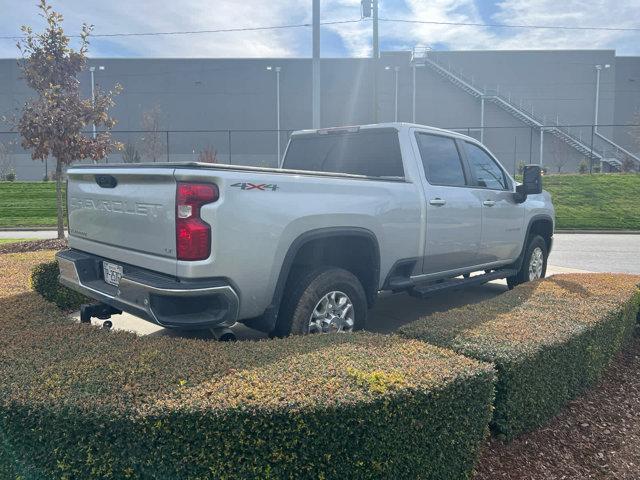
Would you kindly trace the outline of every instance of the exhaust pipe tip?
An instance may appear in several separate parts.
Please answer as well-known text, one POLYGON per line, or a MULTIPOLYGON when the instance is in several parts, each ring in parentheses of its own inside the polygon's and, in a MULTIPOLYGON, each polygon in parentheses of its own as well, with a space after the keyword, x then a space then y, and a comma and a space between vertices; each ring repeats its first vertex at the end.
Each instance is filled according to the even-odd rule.
POLYGON ((221 342, 228 342, 237 340, 235 333, 230 329, 226 327, 221 328, 212 328, 212 332, 216 339, 221 342))

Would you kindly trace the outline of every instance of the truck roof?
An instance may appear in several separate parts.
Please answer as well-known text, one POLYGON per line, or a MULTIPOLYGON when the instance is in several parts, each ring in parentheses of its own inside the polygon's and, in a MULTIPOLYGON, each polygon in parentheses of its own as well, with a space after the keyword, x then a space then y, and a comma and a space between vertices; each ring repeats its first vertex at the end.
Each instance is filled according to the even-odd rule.
POLYGON ((347 133, 351 132, 355 133, 361 130, 386 129, 394 129, 398 131, 413 128, 419 128, 434 133, 454 136, 477 143, 479 141, 474 138, 455 131, 425 125, 406 122, 386 122, 382 123, 330 127, 315 129, 307 129, 294 131, 291 135, 291 137, 305 135, 303 136, 333 133, 347 133))

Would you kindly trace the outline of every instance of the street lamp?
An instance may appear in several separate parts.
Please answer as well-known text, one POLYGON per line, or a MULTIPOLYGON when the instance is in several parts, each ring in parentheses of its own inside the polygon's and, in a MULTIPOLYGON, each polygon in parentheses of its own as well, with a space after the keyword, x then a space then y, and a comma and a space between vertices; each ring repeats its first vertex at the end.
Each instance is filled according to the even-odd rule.
POLYGON ((280 166, 281 160, 280 121, 280 77, 281 67, 279 66, 274 67, 270 66, 267 66, 267 70, 270 71, 275 70, 276 76, 276 119, 277 141, 277 165, 280 166))
POLYGON ((412 67, 412 105, 412 122, 416 124, 416 100, 417 90, 416 69, 424 65, 419 65, 413 60, 412 67))
MULTIPOLYGON (((89 70, 91 75, 91 92, 92 104, 95 108, 95 86, 94 73, 96 69, 95 65, 88 68, 90 69, 89 70)), ((96 137, 96 127, 95 122, 92 127, 93 138, 95 139, 96 137)), ((104 71, 106 67, 102 66, 97 67, 99 71, 104 71)))
MULTIPOLYGON (((393 68, 394 72, 395 90, 395 94, 394 111, 395 109, 394 120, 396 122, 398 122, 398 80, 399 66, 394 66, 393 68)), ((385 70, 391 70, 392 66, 385 66, 385 70)))
POLYGON ((597 131, 598 120, 599 102, 600 78, 601 70, 610 68, 610 64, 603 65, 595 65, 596 73, 596 87, 594 115, 594 131, 597 131))

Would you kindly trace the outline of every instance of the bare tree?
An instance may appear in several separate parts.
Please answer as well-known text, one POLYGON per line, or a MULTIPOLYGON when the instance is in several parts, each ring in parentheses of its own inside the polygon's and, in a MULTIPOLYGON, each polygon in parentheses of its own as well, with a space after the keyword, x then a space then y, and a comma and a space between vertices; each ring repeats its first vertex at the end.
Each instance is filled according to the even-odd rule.
POLYGON ((217 151, 210 145, 200 152, 198 158, 198 162, 207 163, 213 164, 218 163, 217 156, 217 151))
POLYGON ((162 134, 162 128, 163 114, 159 105, 156 105, 142 113, 142 128, 144 131, 144 135, 142 138, 142 152, 144 157, 154 162, 164 159, 167 151, 166 139, 162 134))
POLYGON ((14 164, 10 154, 10 148, 13 143, 12 141, 6 141, 4 142, 0 141, 0 181, 5 179, 14 171, 14 164))
POLYGON ((569 154, 566 148, 564 148, 564 143, 557 139, 553 142, 552 157, 552 164, 555 169, 557 173, 562 173, 564 167, 568 164, 569 160, 569 154))
POLYGON ((110 130, 117 122, 107 113, 114 104, 113 96, 121 90, 117 84, 114 92, 105 92, 98 89, 93 100, 81 98, 77 76, 86 66, 89 38, 93 26, 83 24, 80 35, 80 48, 76 50, 70 46, 70 39, 64 32, 62 15, 54 11, 46 0, 39 0, 40 16, 44 18, 46 25, 43 33, 34 33, 30 26, 22 26, 24 37, 17 46, 22 56, 20 66, 27 85, 37 93, 37 97, 29 100, 25 103, 17 128, 22 137, 22 148, 31 149, 31 157, 35 160, 44 160, 50 155, 56 159, 55 179, 56 184, 57 226, 58 238, 64 238, 62 185, 63 166, 80 159, 90 158, 96 160, 103 158, 114 148, 118 148, 119 144, 112 141, 110 130), (83 134, 87 126, 93 124, 104 129, 93 138, 83 134))

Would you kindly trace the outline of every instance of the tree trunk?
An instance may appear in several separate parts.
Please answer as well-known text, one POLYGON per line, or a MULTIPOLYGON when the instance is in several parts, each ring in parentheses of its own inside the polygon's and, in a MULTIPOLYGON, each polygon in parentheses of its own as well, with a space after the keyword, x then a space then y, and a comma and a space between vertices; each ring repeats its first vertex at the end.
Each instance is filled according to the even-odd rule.
POLYGON ((62 163, 60 159, 56 159, 56 196, 57 218, 57 239, 65 239, 64 230, 63 202, 62 187, 62 163))

